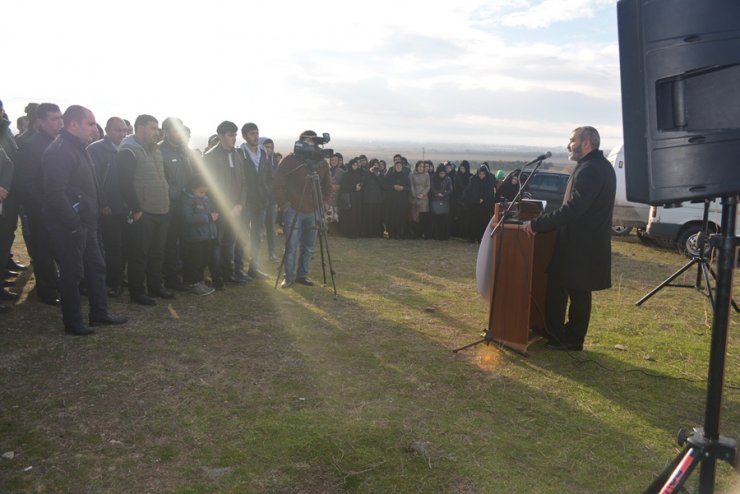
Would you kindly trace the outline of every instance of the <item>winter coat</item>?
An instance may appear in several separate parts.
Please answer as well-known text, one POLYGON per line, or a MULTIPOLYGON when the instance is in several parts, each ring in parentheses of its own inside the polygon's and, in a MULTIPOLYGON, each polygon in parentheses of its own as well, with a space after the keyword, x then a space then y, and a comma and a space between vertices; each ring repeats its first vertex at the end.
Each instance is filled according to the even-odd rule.
POLYGON ((60 134, 45 151, 41 159, 44 209, 45 219, 48 224, 72 232, 77 230, 83 225, 90 229, 96 230, 99 222, 100 206, 97 178, 93 164, 82 141, 77 137, 62 129, 60 134))
POLYGON ((418 212, 421 213, 429 212, 429 200, 428 195, 431 189, 431 180, 429 174, 425 172, 421 173, 412 172, 409 177, 410 179, 410 202, 413 207, 418 208, 418 212), (417 198, 418 194, 422 194, 423 198, 417 198))
POLYGON ((181 197, 180 211, 184 233, 184 237, 187 242, 200 242, 215 239, 217 235, 217 229, 216 224, 211 217, 212 210, 208 196, 198 197, 187 190, 181 197))
POLYGON ((611 224, 616 188, 616 176, 613 168, 600 150, 594 150, 579 160, 569 179, 562 206, 532 221, 531 226, 535 232, 557 230, 557 238, 555 250, 547 272, 559 277, 567 288, 592 291, 605 289, 611 287, 611 224))

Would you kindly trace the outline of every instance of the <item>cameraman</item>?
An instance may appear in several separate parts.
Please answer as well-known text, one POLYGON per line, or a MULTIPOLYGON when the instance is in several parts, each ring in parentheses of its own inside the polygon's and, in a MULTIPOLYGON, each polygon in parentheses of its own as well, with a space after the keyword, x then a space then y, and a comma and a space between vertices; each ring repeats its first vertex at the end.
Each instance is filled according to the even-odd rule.
MULTIPOLYGON (((285 276, 281 288, 289 288, 296 282, 311 287, 315 284, 307 277, 314 250, 317 233, 316 222, 316 212, 313 201, 313 194, 310 181, 307 177, 313 168, 319 175, 321 191, 325 205, 331 196, 331 179, 328 163, 324 160, 312 161, 291 153, 279 162, 273 185, 276 201, 283 214, 284 235, 286 239, 284 264, 285 276)), ((299 136, 299 140, 315 146, 317 135, 314 131, 306 130, 299 136)))

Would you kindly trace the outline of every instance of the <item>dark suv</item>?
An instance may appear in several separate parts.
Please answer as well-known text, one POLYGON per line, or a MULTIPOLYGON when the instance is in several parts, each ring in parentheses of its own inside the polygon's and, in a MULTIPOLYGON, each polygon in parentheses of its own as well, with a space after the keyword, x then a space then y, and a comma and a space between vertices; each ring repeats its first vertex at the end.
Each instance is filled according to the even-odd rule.
MULTIPOLYGON (((570 175, 565 173, 537 171, 524 190, 524 196, 534 199, 547 201, 545 212, 547 212, 558 208, 562 205, 567 184, 570 175)), ((530 172, 523 172, 521 175, 521 183, 524 184, 529 176, 530 172)))

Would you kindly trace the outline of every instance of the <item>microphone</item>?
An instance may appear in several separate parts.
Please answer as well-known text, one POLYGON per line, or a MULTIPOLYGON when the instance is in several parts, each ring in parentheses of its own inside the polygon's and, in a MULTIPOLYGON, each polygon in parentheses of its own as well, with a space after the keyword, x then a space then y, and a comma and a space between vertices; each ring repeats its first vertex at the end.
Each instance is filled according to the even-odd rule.
POLYGON ((553 154, 549 151, 539 156, 536 161, 542 161, 551 157, 552 155, 553 154))

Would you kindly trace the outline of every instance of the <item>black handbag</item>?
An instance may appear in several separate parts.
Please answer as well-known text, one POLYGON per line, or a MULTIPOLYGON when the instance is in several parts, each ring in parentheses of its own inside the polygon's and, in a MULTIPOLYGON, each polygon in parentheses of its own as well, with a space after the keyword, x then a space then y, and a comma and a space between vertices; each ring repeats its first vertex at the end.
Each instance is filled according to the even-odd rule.
POLYGON ((448 214, 450 209, 449 201, 434 199, 431 204, 432 213, 438 215, 448 214))

